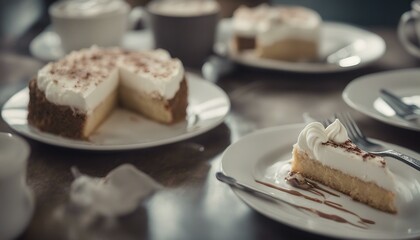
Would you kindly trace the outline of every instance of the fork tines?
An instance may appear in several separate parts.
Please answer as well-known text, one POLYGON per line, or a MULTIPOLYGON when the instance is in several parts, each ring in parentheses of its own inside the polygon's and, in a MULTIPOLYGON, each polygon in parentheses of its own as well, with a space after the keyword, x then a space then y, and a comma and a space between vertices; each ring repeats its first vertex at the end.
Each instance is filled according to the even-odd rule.
POLYGON ((343 124, 347 131, 349 136, 352 141, 356 141, 358 139, 364 139, 366 138, 360 129, 357 124, 348 112, 344 112, 346 113, 336 113, 335 115, 340 121, 343 124))

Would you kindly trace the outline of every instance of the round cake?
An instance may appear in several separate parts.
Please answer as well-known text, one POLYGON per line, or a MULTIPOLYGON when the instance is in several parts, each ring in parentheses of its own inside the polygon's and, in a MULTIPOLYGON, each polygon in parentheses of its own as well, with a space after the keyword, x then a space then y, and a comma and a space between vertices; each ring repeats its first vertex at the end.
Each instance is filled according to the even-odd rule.
POLYGON ((186 116, 186 110, 188 103, 188 88, 184 69, 180 60, 171 58, 167 51, 161 49, 141 52, 137 51, 127 51, 117 48, 105 48, 92 47, 73 52, 56 62, 49 63, 38 71, 37 77, 29 82, 30 98, 28 108, 28 120, 29 124, 43 131, 75 139, 87 139, 90 135, 107 117, 117 105, 127 108, 155 121, 166 124, 170 124, 184 120, 186 116))

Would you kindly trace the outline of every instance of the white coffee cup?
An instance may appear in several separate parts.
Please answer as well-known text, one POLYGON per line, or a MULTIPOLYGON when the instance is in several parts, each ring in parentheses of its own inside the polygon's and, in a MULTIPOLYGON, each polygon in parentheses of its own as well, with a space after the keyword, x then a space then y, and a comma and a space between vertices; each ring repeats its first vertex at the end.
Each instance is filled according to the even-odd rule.
POLYGON ((412 21, 414 24, 414 28, 417 38, 420 39, 420 0, 414 0, 411 5, 412 9, 410 11, 406 12, 401 16, 400 21, 398 27, 398 36, 405 49, 411 54, 416 57, 420 57, 420 47, 411 42, 409 38, 409 33, 407 30, 408 23, 412 21))
POLYGON ((21 138, 8 133, 0 133, 0 216, 0 239, 12 239, 21 233, 26 227, 32 215, 34 206, 32 193, 26 183, 26 174, 27 160, 30 150, 29 145, 21 138))
POLYGON ((130 7, 124 0, 69 0, 56 2, 50 6, 49 11, 53 27, 61 39, 61 41, 64 51, 67 52, 96 45, 104 47, 116 46, 120 46, 124 35, 130 26, 128 20, 130 11, 130 7))

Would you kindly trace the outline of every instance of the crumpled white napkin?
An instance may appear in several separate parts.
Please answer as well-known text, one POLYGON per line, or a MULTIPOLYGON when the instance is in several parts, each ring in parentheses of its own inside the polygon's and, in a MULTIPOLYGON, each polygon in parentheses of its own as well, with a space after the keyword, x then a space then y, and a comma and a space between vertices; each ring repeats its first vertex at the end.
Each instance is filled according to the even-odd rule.
POLYGON ((72 168, 75 179, 71 185, 70 194, 70 203, 84 209, 93 215, 108 217, 116 217, 128 214, 136 210, 142 200, 154 192, 164 188, 158 183, 146 174, 140 171, 131 164, 123 164, 114 169, 104 178, 97 178, 82 174, 76 168, 72 168))

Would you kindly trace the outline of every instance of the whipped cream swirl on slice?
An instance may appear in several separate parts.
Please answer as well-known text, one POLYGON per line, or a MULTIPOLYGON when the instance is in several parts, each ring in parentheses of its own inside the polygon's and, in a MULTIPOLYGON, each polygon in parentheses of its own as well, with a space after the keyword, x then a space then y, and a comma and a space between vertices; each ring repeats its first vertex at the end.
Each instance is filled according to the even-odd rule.
POLYGON ((329 139, 337 143, 343 143, 350 139, 349 138, 347 132, 345 128, 337 118, 333 123, 326 127, 325 131, 327 135, 328 139, 329 139))
POLYGON ((318 154, 319 150, 318 149, 321 144, 326 142, 328 141, 328 137, 325 133, 325 129, 321 123, 317 122, 313 122, 303 129, 299 136, 298 140, 298 144, 300 148, 306 152, 311 158, 314 158, 319 159, 319 155, 318 154))
POLYGON ((386 162, 384 158, 374 155, 362 150, 352 143, 348 136, 346 129, 338 119, 325 128, 320 122, 314 122, 307 125, 301 132, 298 138, 296 145, 299 151, 302 152, 323 165, 340 171, 349 175, 354 176, 368 182, 372 182, 383 188, 391 191, 395 191, 395 184, 393 180, 393 175, 386 166, 386 162))

